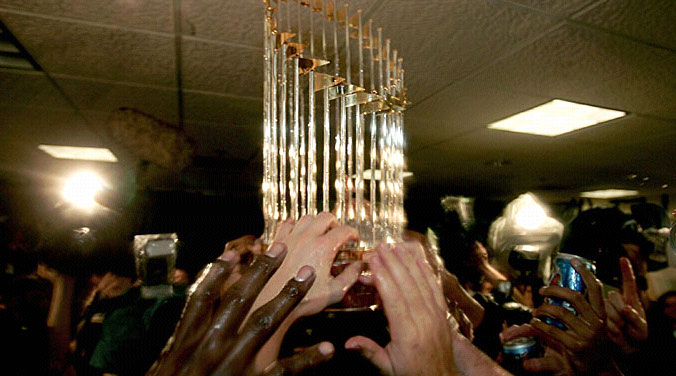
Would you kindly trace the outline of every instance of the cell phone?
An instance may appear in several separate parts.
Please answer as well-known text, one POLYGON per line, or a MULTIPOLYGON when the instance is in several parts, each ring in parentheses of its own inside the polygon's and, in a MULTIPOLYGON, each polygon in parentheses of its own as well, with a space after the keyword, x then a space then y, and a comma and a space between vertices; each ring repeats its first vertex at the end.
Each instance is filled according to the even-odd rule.
POLYGON ((144 286, 149 286, 166 285, 170 284, 174 273, 177 250, 178 236, 174 233, 172 234, 156 234, 136 235, 134 238, 134 250, 136 258, 137 272, 142 281, 144 286))

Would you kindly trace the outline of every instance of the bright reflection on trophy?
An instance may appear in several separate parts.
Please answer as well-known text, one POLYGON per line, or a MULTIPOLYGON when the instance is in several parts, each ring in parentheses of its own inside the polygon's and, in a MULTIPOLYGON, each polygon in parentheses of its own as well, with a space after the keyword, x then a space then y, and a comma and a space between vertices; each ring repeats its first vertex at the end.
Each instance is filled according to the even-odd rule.
POLYGON ((400 240, 405 219, 403 206, 404 144, 404 123, 403 112, 408 103, 405 96, 403 60, 371 19, 363 21, 362 10, 324 0, 265 0, 264 81, 264 137, 263 209, 265 224, 264 240, 267 245, 273 240, 277 224, 288 218, 297 219, 306 214, 315 214, 321 211, 333 212, 340 222, 359 228, 361 242, 351 249, 372 249, 380 241, 392 242, 400 240), (372 178, 365 182, 365 171, 379 172, 379 181, 372 178))

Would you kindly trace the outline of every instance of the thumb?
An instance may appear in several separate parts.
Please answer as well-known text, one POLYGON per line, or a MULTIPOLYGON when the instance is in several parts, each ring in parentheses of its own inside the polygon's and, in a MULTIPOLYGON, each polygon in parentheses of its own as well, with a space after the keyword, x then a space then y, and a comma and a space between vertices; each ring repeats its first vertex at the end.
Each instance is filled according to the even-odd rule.
POLYGON ((333 345, 329 342, 321 342, 289 358, 283 359, 276 363, 272 368, 265 371, 265 375, 295 375, 324 362, 325 362, 332 358, 334 351, 333 345))
POLYGON ((346 293, 358 280, 362 269, 362 262, 353 262, 338 275, 329 282, 329 287, 330 295, 328 304, 334 304, 341 301, 346 293))
POLYGON ((347 340, 344 347, 348 350, 356 350, 364 357, 369 360, 372 364, 378 368, 382 374, 389 375, 393 375, 394 373, 389 357, 385 349, 369 338, 361 336, 356 336, 347 340))

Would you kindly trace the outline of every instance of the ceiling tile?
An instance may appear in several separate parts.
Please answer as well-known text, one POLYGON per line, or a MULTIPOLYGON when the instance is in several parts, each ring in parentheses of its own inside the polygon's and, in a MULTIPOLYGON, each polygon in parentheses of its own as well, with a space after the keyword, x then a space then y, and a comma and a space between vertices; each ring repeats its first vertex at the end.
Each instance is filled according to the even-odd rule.
POLYGON ((257 153, 262 145, 262 127, 239 125, 229 125, 214 123, 198 122, 200 123, 186 122, 183 127, 188 135, 197 141, 198 146, 196 153, 203 156, 216 156, 225 158, 242 159, 246 159, 257 153))
POLYGON ((576 17, 577 20, 599 27, 603 28, 641 40, 672 49, 676 49, 676 7, 672 0, 652 0, 648 1, 638 0, 602 0, 599 5, 592 10, 576 17))
MULTIPOLYGON (((626 117, 586 128, 556 137, 556 139, 568 142, 583 142, 592 143, 600 145, 613 145, 629 147, 639 142, 655 141, 672 134, 676 133, 676 120, 671 121, 654 118, 635 115, 630 114, 626 117)), ((659 150, 656 143, 652 150, 659 150)))
POLYGON ((626 73, 650 67, 669 57, 669 53, 662 50, 653 48, 622 38, 570 25, 566 25, 509 57, 501 60, 485 72, 478 75, 476 79, 490 82, 498 88, 507 89, 511 91, 533 95, 563 98, 575 97, 579 92, 601 85, 626 73))
POLYGON ((673 166, 676 161, 672 153, 667 152, 676 144, 676 131, 672 128, 673 124, 662 124, 657 126, 665 131, 661 136, 638 138, 635 133, 640 121, 629 125, 622 131, 627 131, 631 140, 618 137, 610 138, 607 143, 583 142, 576 138, 547 138, 485 129, 468 134, 408 155, 409 168, 418 176, 430 176, 434 179, 450 182, 451 186, 469 188, 482 192, 499 192, 505 189, 515 193, 541 189, 581 190, 602 187, 637 188, 636 184, 627 182, 626 177, 630 173, 654 174, 654 180, 667 182, 674 177, 655 167, 662 165, 673 166), (495 160, 507 161, 501 168, 488 162, 495 160))
MULTIPOLYGON (((101 140, 90 129, 86 121, 73 110, 57 109, 49 109, 41 107, 0 105, 0 129, 2 129, 2 139, 12 141, 8 143, 3 141, 3 145, 10 145, 10 150, 19 145, 27 147, 34 148, 39 144, 48 144, 82 146, 99 146, 101 140)), ((4 148, 3 155, 8 154, 4 148)))
POLYGON ((0 8, 14 9, 44 15, 62 17, 126 27, 173 33, 173 13, 171 0, 145 0, 141 1, 121 0, 49 0, 43 1, 7 0, 0 0, 0 8))
POLYGON ((453 84, 421 103, 415 105, 406 112, 408 133, 424 134, 434 137, 438 140, 450 138, 457 134, 479 127, 483 127, 492 122, 546 102, 549 98, 510 93, 494 89, 492 82, 477 80, 465 80, 453 84))
POLYGON ((521 44, 535 38, 553 26, 556 21, 547 16, 535 14, 526 10, 514 8, 495 1, 479 0, 455 0, 440 2, 419 2, 399 0, 388 2, 389 7, 383 7, 375 18, 375 25, 383 25, 383 34, 392 40, 392 45, 404 59, 404 65, 410 101, 420 101, 456 80, 514 50, 521 44))
POLYGON ((70 78, 56 75, 55 79, 65 92, 80 110, 109 113, 121 107, 134 108, 172 124, 178 124, 178 118, 177 91, 172 88, 165 89, 134 85, 127 85, 104 82, 70 78))
POLYGON ((220 1, 184 0, 181 4, 181 15, 183 20, 182 31, 184 35, 189 35, 201 38, 228 42, 250 46, 262 51, 263 37, 264 2, 260 1, 249 1, 224 3, 220 1))
POLYGON ((244 48, 238 48, 215 43, 206 42, 189 39, 184 39, 183 46, 182 70, 183 74, 183 88, 244 96, 262 97, 262 56, 261 51, 244 48))
POLYGON ((55 88, 51 82, 43 72, 37 72, 10 70, 6 70, 0 69, 0 86, 2 93, 0 96, 0 104, 50 107, 63 108, 72 110, 70 105, 59 91, 55 88))
POLYGON ((165 86, 175 86, 174 42, 173 38, 106 28, 70 22, 65 22, 8 13, 0 11, 0 17, 21 43, 46 72, 120 81, 126 81, 165 86))
POLYGON ((186 122, 207 122, 219 124, 225 127, 233 125, 257 127, 262 127, 262 100, 252 99, 245 99, 220 95, 209 94, 188 91, 184 92, 185 113, 186 122))
POLYGON ((262 142, 262 101, 254 99, 241 99, 217 95, 189 92, 185 92, 185 113, 186 119, 184 126, 187 133, 197 141, 198 147, 197 154, 235 158, 247 158, 258 150, 262 142))
POLYGON ((598 86, 588 88, 575 93, 571 98, 585 102, 622 110, 672 119, 676 119, 676 53, 670 59, 654 61, 644 66, 636 66, 618 78, 605 82, 598 86))
POLYGON ((499 0, 506 3, 512 3, 521 5, 553 14, 564 17, 568 16, 580 10, 586 6, 600 0, 569 0, 565 1, 555 0, 499 0))
MULTIPOLYGON (((264 2, 249 1, 225 4, 221 1, 213 0, 183 0, 181 4, 183 23, 182 28, 183 34, 199 38, 226 42, 250 47, 262 51, 263 39, 264 2)), ((287 25, 287 4, 291 4, 288 11, 294 29, 298 23, 298 16, 297 2, 283 2, 281 8, 276 13, 281 28, 287 25)), ((383 0, 351 0, 350 5, 350 14, 361 8, 366 12, 374 6, 379 4, 383 0)), ((305 33, 309 33, 310 27, 310 10, 304 7, 301 10, 301 17, 302 27, 305 33)), ((312 21, 316 31, 320 30, 321 19, 319 13, 313 13, 312 21)), ((371 17, 378 18, 377 13, 371 17)), ((306 35, 303 39, 308 39, 306 35)))

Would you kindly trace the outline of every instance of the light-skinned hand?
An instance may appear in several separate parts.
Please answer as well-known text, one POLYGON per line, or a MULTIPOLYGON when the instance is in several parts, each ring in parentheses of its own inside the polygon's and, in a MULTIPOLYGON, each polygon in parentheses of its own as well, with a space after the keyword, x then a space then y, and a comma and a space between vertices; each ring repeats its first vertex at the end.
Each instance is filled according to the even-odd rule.
POLYGON ((358 351, 375 365, 385 375, 456 375, 456 370, 453 357, 452 329, 449 324, 447 306, 440 283, 426 259, 421 244, 414 242, 391 245, 380 244, 375 254, 368 261, 372 275, 371 279, 381 297, 385 314, 389 324, 391 342, 383 348, 371 339, 360 336, 350 338, 345 344, 346 349, 358 351))
POLYGON ((646 314, 639 295, 635 277, 631 263, 628 258, 623 257, 619 260, 622 274, 622 289, 621 294, 615 291, 611 291, 605 301, 607 316, 606 324, 609 338, 614 342, 623 353, 628 354, 632 353, 638 350, 641 342, 645 341, 648 337, 648 327, 646 319, 646 314))
POLYGON ((358 279, 361 272, 362 263, 354 262, 344 269, 342 273, 335 277, 331 276, 331 267, 339 249, 348 242, 358 240, 358 231, 346 225, 340 225, 333 214, 327 213, 321 213, 317 215, 306 215, 295 223, 287 221, 279 226, 274 242, 286 245, 288 250, 287 256, 277 272, 270 280, 254 303, 252 309, 256 309, 279 292, 286 280, 292 277, 301 266, 306 265, 312 266, 316 272, 316 280, 304 299, 288 317, 271 339, 262 348, 255 360, 256 368, 260 369, 275 359, 279 351, 284 335, 293 322, 299 318, 317 313, 332 304, 340 302, 347 291, 358 279))

